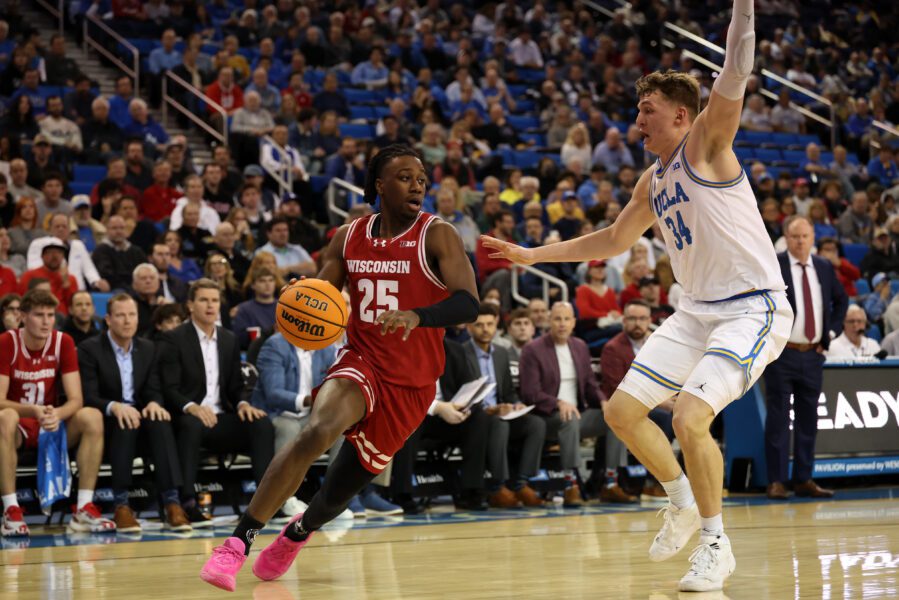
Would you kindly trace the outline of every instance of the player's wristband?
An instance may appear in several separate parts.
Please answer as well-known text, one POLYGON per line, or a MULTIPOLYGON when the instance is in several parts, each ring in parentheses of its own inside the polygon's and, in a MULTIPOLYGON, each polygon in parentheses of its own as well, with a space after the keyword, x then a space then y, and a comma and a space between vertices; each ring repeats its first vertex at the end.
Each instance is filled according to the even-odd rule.
POLYGON ((479 306, 478 300, 466 290, 457 290, 449 297, 431 306, 413 309, 420 319, 419 327, 425 327, 442 328, 475 321, 477 318, 479 306))

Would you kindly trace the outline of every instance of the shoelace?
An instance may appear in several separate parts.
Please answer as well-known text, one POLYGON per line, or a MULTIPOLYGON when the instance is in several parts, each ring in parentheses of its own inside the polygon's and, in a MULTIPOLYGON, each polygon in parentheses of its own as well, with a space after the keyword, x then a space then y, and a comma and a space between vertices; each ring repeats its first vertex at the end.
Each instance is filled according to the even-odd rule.
POLYGON ((657 512, 656 519, 661 515, 664 519, 662 530, 659 534, 656 539, 658 539, 663 536, 663 534, 669 531, 673 526, 673 517, 671 514, 669 506, 664 506, 657 512))
POLYGON ((297 548, 297 544, 301 544, 303 542, 295 542, 285 537, 279 537, 277 540, 278 543, 271 549, 271 555, 276 559, 282 559, 293 553, 297 548))
POLYGON ((229 568, 233 567, 237 563, 241 562, 244 557, 243 554, 226 545, 223 545, 215 548, 212 554, 212 558, 218 565, 229 568))
POLYGON ((703 575, 707 573, 718 564, 718 555, 709 544, 701 544, 694 549, 689 558, 692 565, 690 571, 699 575, 703 575))

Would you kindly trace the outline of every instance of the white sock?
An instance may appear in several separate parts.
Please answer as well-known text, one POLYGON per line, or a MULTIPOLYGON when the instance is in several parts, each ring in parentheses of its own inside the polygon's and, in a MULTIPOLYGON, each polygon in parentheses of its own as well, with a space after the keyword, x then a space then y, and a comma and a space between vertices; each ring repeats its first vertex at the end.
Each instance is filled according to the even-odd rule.
POLYGON ((692 506, 695 502, 691 487, 686 475, 682 472, 679 477, 671 481, 664 482, 660 481, 669 498, 672 503, 678 510, 692 506))
POLYGON ((2 500, 4 512, 7 509, 12 506, 19 506, 17 501, 17 497, 15 493, 11 494, 2 496, 2 500))
POLYGON ((721 537, 724 533, 724 528, 723 524, 722 513, 719 513, 712 517, 701 517, 701 524, 700 537, 721 537))
POLYGON ((77 496, 77 500, 76 505, 78 509, 80 509, 89 503, 93 502, 94 493, 93 489, 78 489, 77 496))

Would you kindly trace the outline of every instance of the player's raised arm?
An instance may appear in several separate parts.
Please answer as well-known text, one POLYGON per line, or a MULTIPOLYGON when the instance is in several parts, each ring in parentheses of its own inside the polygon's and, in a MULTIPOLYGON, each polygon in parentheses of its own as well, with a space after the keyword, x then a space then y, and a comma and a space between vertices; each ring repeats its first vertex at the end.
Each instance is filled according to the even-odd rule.
POLYGON ((701 142, 699 159, 709 163, 724 149, 730 149, 739 127, 746 85, 753 68, 755 40, 754 25, 754 0, 734 0, 733 12, 727 35, 723 69, 714 83, 707 106, 698 117, 693 127, 693 133, 701 142))
POLYGON ((645 170, 638 181, 631 198, 615 222, 610 226, 577 238, 536 248, 526 248, 485 235, 481 236, 482 243, 493 251, 488 257, 505 259, 518 264, 528 265, 545 262, 579 262, 616 256, 631 248, 645 231, 652 225, 654 218, 650 208, 649 197, 649 180, 652 175, 652 168, 645 170))

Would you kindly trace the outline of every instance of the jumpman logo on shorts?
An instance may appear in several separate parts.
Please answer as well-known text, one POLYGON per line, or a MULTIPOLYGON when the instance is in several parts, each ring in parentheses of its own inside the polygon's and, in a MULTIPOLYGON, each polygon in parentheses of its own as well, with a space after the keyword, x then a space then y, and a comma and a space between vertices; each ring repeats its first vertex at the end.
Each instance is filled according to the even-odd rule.
POLYGON ((704 388, 707 384, 707 382, 705 382, 702 384, 694 387, 704 393, 704 388))

